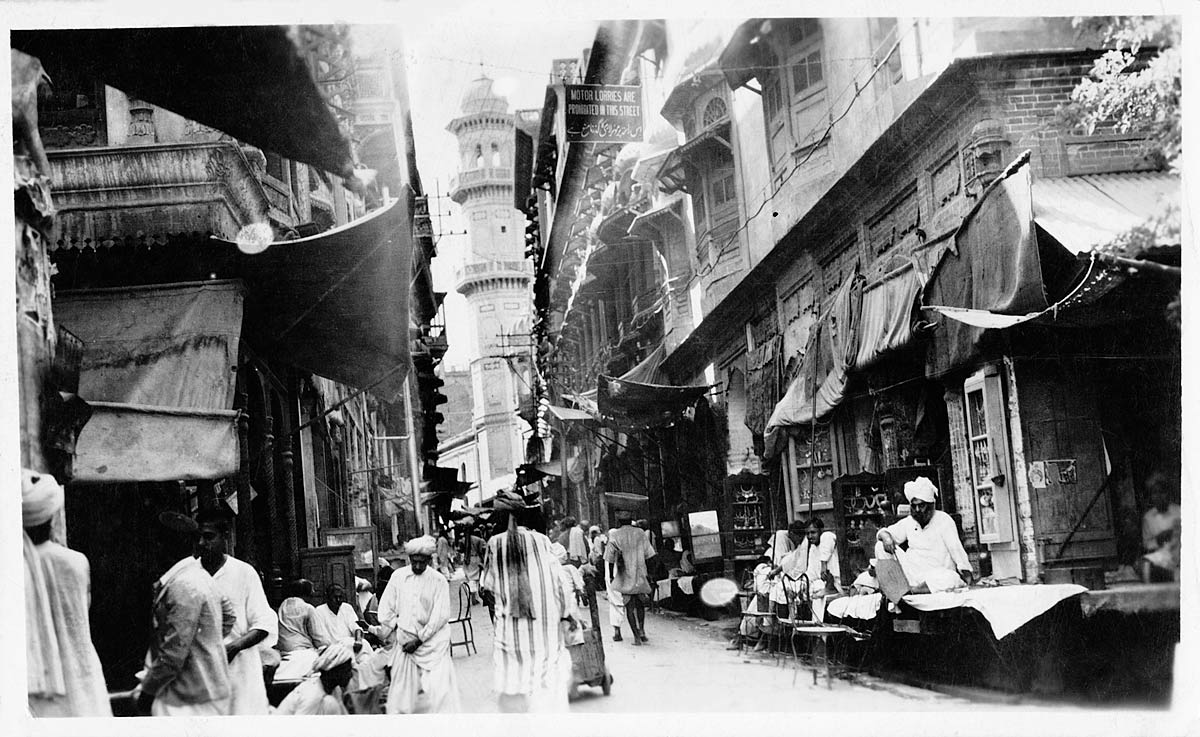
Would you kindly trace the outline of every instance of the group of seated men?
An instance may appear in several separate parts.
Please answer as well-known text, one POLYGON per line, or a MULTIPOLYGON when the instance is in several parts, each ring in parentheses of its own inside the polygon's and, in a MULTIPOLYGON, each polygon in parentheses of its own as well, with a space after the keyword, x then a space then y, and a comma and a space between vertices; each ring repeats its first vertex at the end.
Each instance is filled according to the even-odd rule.
POLYGON ((822 622, 827 604, 837 597, 870 595, 880 591, 875 569, 878 561, 892 561, 900 567, 911 593, 928 593, 949 590, 967 585, 973 580, 973 570, 952 517, 935 508, 938 489, 927 477, 920 477, 903 485, 909 505, 909 515, 878 531, 875 543, 875 556, 850 587, 842 587, 836 533, 825 529, 821 519, 797 520, 775 534, 753 572, 755 597, 750 600, 745 613, 764 617, 744 616, 740 634, 741 643, 758 638, 758 649, 766 648, 766 640, 761 634, 772 634, 780 618, 790 619, 794 616, 822 622))

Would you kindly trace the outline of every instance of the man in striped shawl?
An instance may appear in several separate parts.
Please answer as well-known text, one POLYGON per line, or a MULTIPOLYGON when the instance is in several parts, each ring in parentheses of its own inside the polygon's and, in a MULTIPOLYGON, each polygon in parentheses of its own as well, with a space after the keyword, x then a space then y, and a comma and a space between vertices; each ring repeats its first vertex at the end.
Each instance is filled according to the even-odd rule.
POLYGON ((517 493, 505 492, 497 496, 495 506, 498 516, 507 516, 506 531, 492 537, 488 542, 481 586, 495 598, 494 683, 501 712, 544 712, 567 711, 572 663, 561 635, 563 629, 577 627, 568 605, 570 593, 565 590, 560 573, 560 563, 551 550, 552 543, 545 534, 540 506, 527 506, 517 493))

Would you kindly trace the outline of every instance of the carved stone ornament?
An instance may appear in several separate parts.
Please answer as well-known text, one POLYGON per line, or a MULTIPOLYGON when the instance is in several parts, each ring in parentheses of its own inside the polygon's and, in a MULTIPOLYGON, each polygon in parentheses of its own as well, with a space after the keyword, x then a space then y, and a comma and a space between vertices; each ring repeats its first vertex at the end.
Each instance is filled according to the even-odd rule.
POLYGON ((980 121, 973 127, 964 151, 966 190, 969 195, 975 196, 1002 172, 1008 160, 1011 144, 1005 135, 1003 124, 997 120, 988 118, 980 121))

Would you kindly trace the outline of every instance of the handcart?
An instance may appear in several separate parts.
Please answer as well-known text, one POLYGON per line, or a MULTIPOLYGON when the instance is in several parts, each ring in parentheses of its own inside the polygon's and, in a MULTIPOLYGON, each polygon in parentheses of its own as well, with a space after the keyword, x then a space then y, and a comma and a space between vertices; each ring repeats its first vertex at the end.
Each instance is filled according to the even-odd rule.
POLYGON ((613 678, 606 666, 605 653, 603 643, 603 632, 600 623, 593 575, 585 575, 585 595, 590 613, 591 626, 583 631, 583 643, 567 647, 572 661, 572 693, 580 684, 601 688, 604 695, 610 695, 613 678))

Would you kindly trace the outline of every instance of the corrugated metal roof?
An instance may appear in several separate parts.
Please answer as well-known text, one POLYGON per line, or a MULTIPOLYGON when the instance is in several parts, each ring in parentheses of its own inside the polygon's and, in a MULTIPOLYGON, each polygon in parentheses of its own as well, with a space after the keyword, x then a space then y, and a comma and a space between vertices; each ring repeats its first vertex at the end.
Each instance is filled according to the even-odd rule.
POLYGON ((1037 223, 1065 247, 1076 254, 1086 253, 1111 242, 1120 234, 1146 222, 1161 211, 1165 202, 1180 203, 1180 178, 1167 173, 1151 172, 1088 175, 1062 178, 1037 179, 1033 183, 1034 216, 1037 223))

